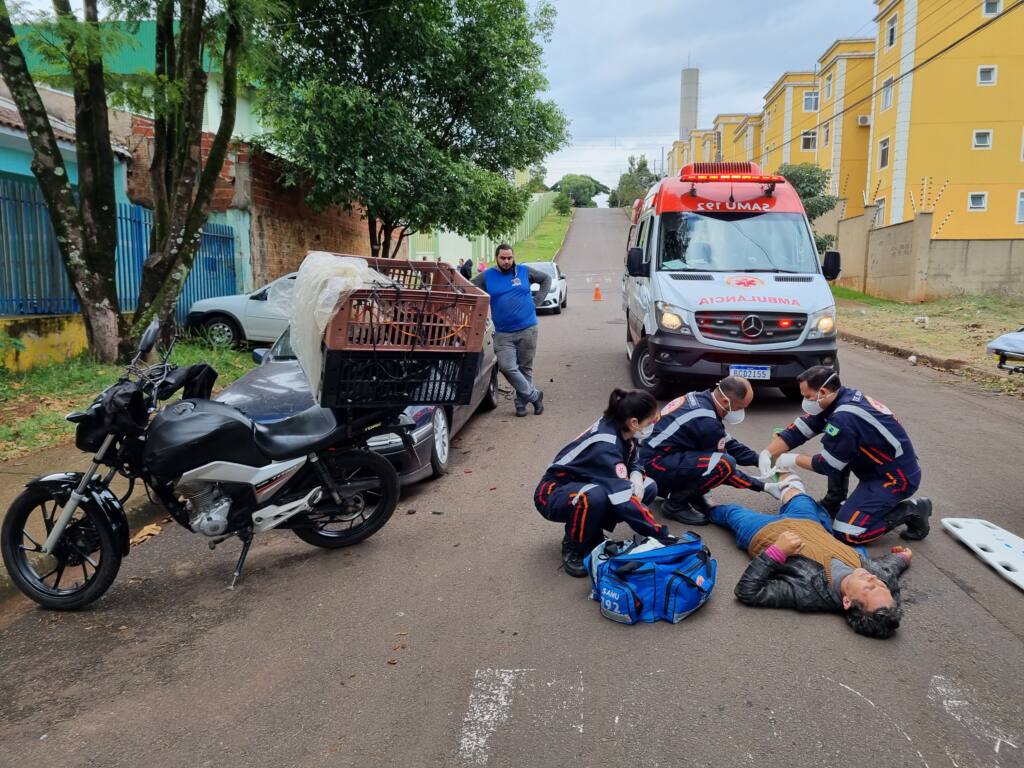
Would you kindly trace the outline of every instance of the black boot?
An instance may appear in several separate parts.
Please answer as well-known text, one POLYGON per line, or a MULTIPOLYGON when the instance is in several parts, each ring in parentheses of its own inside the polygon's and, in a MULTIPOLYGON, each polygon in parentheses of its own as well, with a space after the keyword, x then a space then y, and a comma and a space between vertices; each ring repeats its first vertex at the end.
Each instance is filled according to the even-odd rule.
POLYGON ((846 499, 849 491, 849 480, 850 476, 849 472, 845 472, 838 476, 828 475, 828 489, 826 494, 818 502, 833 518, 837 515, 846 499))
POLYGON ((537 394, 536 398, 533 402, 534 415, 539 415, 543 413, 544 409, 544 394, 542 390, 537 390, 537 394))
POLYGON ((666 498, 661 507, 661 514, 668 519, 688 525, 707 525, 710 521, 708 514, 709 506, 700 493, 691 495, 673 494, 666 498))
POLYGON ((583 559, 587 552, 582 545, 575 544, 563 539, 562 546, 562 561, 566 574, 577 578, 586 576, 587 572, 583 562, 583 559))
POLYGON ((927 537, 930 531, 929 518, 932 512, 932 501, 926 498, 903 500, 896 508, 904 513, 899 517, 893 517, 901 523, 905 523, 906 527, 900 534, 901 539, 914 541, 921 540, 927 537))

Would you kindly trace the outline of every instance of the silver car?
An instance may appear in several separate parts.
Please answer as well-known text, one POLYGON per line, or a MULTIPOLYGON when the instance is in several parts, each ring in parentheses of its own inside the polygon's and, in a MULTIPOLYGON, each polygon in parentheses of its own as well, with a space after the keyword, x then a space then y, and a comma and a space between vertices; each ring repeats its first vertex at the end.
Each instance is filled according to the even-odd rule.
POLYGON ((538 306, 539 311, 549 311, 559 315, 563 309, 567 307, 567 280, 556 262, 529 262, 524 265, 536 270, 545 272, 552 277, 551 287, 548 294, 538 306))

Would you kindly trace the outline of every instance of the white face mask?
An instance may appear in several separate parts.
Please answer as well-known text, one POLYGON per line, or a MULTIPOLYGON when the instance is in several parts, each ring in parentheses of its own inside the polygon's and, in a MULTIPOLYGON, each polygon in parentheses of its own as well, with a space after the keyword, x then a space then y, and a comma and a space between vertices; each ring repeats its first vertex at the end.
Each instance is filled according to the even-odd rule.
POLYGON ((635 437, 641 440, 643 440, 649 437, 653 434, 654 428, 654 424, 651 424, 646 427, 634 433, 635 437))
POLYGON ((804 398, 802 402, 802 407, 804 411, 810 415, 817 415, 823 412, 824 408, 821 404, 821 399, 826 396, 824 393, 824 388, 836 375, 834 372, 823 384, 819 390, 814 400, 804 398))
POLYGON ((730 425, 736 425, 742 422, 745 417, 745 409, 738 409, 734 410, 729 399, 720 387, 715 390, 719 392, 724 400, 727 411, 723 418, 723 422, 730 425))

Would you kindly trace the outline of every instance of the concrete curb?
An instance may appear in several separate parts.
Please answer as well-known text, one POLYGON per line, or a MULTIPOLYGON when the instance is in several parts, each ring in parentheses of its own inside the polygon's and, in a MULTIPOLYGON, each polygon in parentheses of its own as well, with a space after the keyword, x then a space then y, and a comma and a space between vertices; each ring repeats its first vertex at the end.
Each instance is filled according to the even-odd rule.
POLYGON ((561 242, 552 259, 552 263, 556 262, 561 254, 564 244, 575 218, 576 213, 576 209, 572 207, 570 215, 570 222, 566 229, 561 242))
POLYGON ((839 336, 842 340, 855 343, 859 345, 905 359, 915 354, 918 363, 949 372, 966 373, 974 377, 980 377, 986 379, 996 379, 1001 378, 991 372, 974 366, 962 360, 951 358, 939 358, 921 353, 912 350, 843 331, 839 331, 839 336))

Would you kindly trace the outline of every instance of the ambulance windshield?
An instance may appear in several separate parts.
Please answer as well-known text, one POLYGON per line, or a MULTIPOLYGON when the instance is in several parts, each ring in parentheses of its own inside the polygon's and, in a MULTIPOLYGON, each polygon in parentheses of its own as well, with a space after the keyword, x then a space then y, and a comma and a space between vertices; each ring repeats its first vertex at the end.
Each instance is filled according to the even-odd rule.
POLYGON ((738 272, 748 271, 765 272, 819 273, 815 244, 802 214, 780 212, 758 213, 722 213, 668 212, 660 217, 659 269, 670 271, 738 272))

